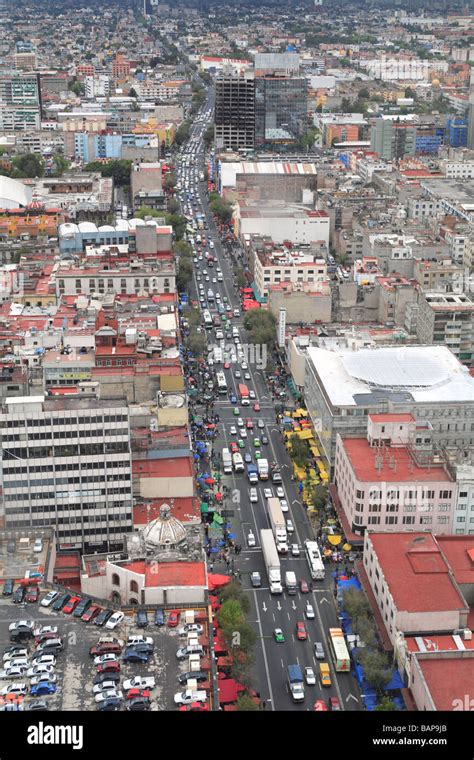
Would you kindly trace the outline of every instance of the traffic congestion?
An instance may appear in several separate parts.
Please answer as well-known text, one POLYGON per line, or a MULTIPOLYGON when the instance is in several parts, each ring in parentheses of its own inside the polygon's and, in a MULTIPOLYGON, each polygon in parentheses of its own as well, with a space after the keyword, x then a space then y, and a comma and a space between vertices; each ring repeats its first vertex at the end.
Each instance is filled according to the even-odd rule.
MULTIPOLYGON (((240 256, 235 243, 223 238, 208 205, 208 184, 205 179, 210 160, 202 137, 212 118, 213 92, 208 89, 206 101, 196 118, 188 141, 177 156, 177 195, 187 223, 187 239, 192 248, 194 268, 188 299, 200 309, 201 321, 198 330, 207 337, 207 361, 199 363, 189 352, 185 359, 191 430, 193 434, 198 483, 213 480, 211 469, 219 472, 216 488, 224 518, 223 533, 225 542, 215 540, 206 526, 209 572, 234 574, 248 593, 251 603, 249 618, 257 633, 255 683, 266 709, 347 710, 360 709, 359 692, 350 671, 349 657, 336 633, 341 627, 334 601, 335 581, 331 566, 324 564, 307 515, 291 476, 290 458, 285 447, 281 419, 286 390, 268 378, 259 348, 248 343, 243 321, 243 298, 234 276, 233 261, 240 256), (202 473, 202 451, 207 457, 209 471, 202 473)), ((183 335, 189 326, 182 318, 183 335)))

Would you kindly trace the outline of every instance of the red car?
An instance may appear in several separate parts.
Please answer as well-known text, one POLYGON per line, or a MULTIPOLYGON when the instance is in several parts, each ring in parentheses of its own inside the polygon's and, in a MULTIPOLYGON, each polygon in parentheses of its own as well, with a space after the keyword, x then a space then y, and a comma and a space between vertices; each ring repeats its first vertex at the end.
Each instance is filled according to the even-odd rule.
POLYGON ((93 605, 82 615, 81 619, 85 622, 89 622, 98 615, 101 610, 100 606, 94 605, 93 605))
POLYGON ((300 582, 300 592, 305 594, 309 593, 309 589, 308 585, 306 581, 302 579, 300 582))
POLYGON ((236 442, 231 442, 229 445, 229 446, 231 453, 238 453, 238 446, 236 442))
POLYGON ((120 661, 110 661, 96 666, 97 674, 109 673, 114 672, 120 672, 120 661))
POLYGON ((122 650, 122 646, 117 642, 102 642, 91 647, 88 653, 92 656, 99 656, 103 654, 111 654, 109 653, 117 654, 121 654, 122 650))
POLYGON ((330 707, 332 711, 341 711, 341 706, 338 697, 334 696, 329 698, 330 707))
POLYGON ((261 409, 260 405, 258 402, 253 405, 253 409, 255 412, 259 412, 261 409))
POLYGON ((296 636, 299 641, 306 641, 307 639, 307 633, 304 622, 297 622, 296 625, 296 636))
POLYGON ((48 640, 49 639, 57 639, 58 637, 58 633, 48 632, 47 632, 35 637, 35 643, 38 644, 43 643, 43 642, 48 640))
POLYGON ((194 702, 187 705, 184 705, 179 708, 179 711, 208 711, 208 706, 209 705, 198 702, 194 702))
POLYGON ((253 420, 251 419, 247 419, 246 424, 247 429, 253 429, 254 425, 253 420))
POLYGON ((33 603, 37 602, 39 597, 39 590, 37 586, 28 586, 26 589, 26 602, 33 603))
POLYGON ((177 627, 179 623, 180 616, 180 612, 175 610, 170 612, 167 624, 169 628, 170 627, 177 627))
POLYGON ((70 599, 63 608, 62 611, 66 614, 71 614, 74 610, 80 600, 80 596, 72 596, 70 599))
POLYGON ((149 698, 150 698, 150 691, 146 689, 135 688, 131 688, 127 693, 127 699, 133 699, 138 697, 149 698))
POLYGON ((315 701, 314 707, 314 711, 328 711, 328 707, 323 699, 319 699, 315 701))
POLYGON ((225 362, 223 366, 225 370, 229 370, 230 368, 230 364, 229 362, 225 362))

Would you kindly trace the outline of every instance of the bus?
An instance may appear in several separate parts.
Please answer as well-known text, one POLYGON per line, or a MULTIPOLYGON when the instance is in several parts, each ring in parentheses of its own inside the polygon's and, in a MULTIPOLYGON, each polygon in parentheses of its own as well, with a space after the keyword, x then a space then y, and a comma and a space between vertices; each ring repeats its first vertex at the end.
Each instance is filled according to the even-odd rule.
POLYGON ((336 672, 350 672, 350 658, 349 654, 342 629, 338 628, 330 628, 328 635, 328 644, 333 660, 336 672))
POLYGON ((250 404, 248 387, 244 384, 239 384, 238 386, 238 390, 240 399, 242 406, 245 406, 250 404))
POLYGON ((311 578, 314 580, 323 580, 325 577, 325 567, 321 555, 319 547, 316 541, 304 540, 306 557, 310 570, 311 578))
POLYGON ((226 394, 227 392, 227 386, 226 379, 224 373, 225 372, 220 371, 216 373, 216 377, 218 388, 218 393, 221 394, 226 394))
POLYGON ((212 329, 213 325, 213 321, 210 313, 209 310, 204 310, 203 315, 204 324, 206 329, 212 329))

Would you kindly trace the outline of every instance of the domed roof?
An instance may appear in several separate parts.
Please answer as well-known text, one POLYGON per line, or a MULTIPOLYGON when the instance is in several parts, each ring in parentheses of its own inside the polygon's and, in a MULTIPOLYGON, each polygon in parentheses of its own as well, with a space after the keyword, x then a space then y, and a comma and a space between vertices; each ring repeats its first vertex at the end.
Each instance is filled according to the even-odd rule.
POLYGON ((143 539, 147 550, 152 551, 162 548, 169 548, 174 547, 186 539, 186 531, 181 522, 171 515, 171 507, 167 504, 163 504, 160 509, 160 516, 148 524, 143 531, 143 539))

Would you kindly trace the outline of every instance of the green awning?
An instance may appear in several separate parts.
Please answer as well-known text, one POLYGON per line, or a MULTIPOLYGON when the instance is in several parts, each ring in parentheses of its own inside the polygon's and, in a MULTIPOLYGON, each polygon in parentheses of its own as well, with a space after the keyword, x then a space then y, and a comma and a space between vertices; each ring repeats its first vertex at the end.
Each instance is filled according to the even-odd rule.
POLYGON ((201 514, 205 514, 209 512, 209 505, 205 502, 201 502, 200 505, 200 510, 201 514))
POLYGON ((216 513, 214 515, 213 522, 218 524, 221 525, 223 524, 224 520, 224 519, 220 514, 216 513))

